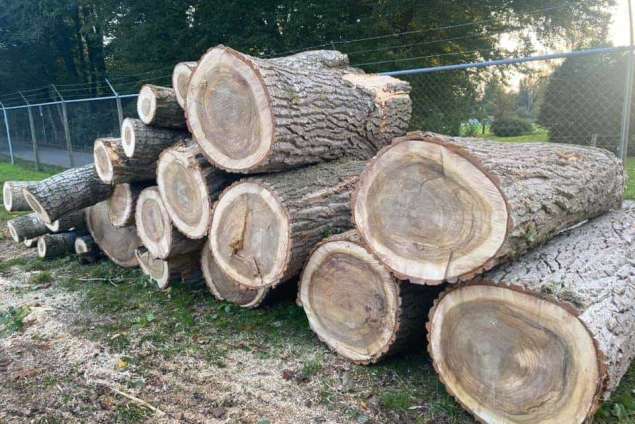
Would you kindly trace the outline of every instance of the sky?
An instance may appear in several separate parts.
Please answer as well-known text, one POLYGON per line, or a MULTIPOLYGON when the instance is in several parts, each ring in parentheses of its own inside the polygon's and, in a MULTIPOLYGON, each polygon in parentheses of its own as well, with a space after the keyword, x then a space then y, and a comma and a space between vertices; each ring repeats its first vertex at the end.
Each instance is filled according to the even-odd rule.
POLYGON ((618 0, 618 4, 613 13, 613 21, 610 30, 610 38, 613 42, 615 46, 627 45, 629 43, 628 16, 628 2, 633 0, 618 0))

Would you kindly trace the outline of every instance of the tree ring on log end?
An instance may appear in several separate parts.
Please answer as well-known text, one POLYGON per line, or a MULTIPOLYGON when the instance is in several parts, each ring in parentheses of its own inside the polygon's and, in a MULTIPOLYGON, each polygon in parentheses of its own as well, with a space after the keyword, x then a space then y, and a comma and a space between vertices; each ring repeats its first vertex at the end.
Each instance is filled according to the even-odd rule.
POLYGON ((27 189, 23 189, 24 197, 28 204, 31 208, 38 216, 43 222, 48 224, 52 224, 52 220, 51 220, 49 215, 45 209, 40 203, 27 189))
POLYGON ((7 225, 8 230, 12 238, 15 242, 19 242, 22 241, 15 228, 13 222, 8 222, 7 225))
POLYGON ((176 65, 173 71, 172 78, 172 85, 175 91, 177 101, 182 108, 185 109, 187 92, 189 84, 190 79, 192 74, 193 63, 181 62, 176 65))
POLYGON ((125 155, 130 158, 134 156, 136 137, 133 120, 129 118, 123 120, 121 132, 122 140, 122 144, 125 155))
POLYGON ((398 329, 399 290, 398 283, 386 268, 361 245, 347 241, 324 242, 311 256, 302 275, 299 292, 300 299, 312 329, 323 341, 338 353, 351 360, 361 362, 375 362, 388 350, 398 329))
POLYGON ((596 349, 590 333, 577 317, 561 306, 528 294, 508 288, 483 285, 471 285, 454 290, 443 296, 431 314, 429 325, 429 349, 435 368, 450 393, 483 422, 516 423, 582 423, 595 406, 596 392, 601 385, 601 375, 596 349))
POLYGON ((95 141, 94 148, 94 154, 95 168, 98 175, 101 181, 107 184, 111 184, 113 180, 114 174, 114 170, 109 152, 109 151, 100 139, 95 141))
POLYGON ((145 84, 140 91, 137 102, 137 112, 140 120, 147 125, 151 124, 153 122, 156 111, 157 101, 156 96, 152 88, 145 84))
POLYGON ((141 245, 141 243, 134 225, 118 228, 113 226, 109 218, 108 201, 103 201, 86 209, 85 218, 88 229, 95 242, 108 258, 118 265, 125 267, 133 267, 139 265, 135 254, 135 249, 141 245))
POLYGON ((79 237, 75 239, 74 248, 75 246, 75 252, 78 254, 84 254, 89 252, 89 248, 86 244, 85 240, 80 237, 79 237))
POLYGON ((212 202, 207 190, 207 183, 198 168, 190 167, 187 156, 178 154, 175 150, 167 150, 161 155, 157 168, 157 183, 166 208, 175 226, 190 238, 199 239, 206 236, 211 218, 212 202))
POLYGON ((140 194, 137 203, 135 214, 135 218, 138 234, 144 245, 153 256, 157 258, 165 259, 170 255, 170 251, 172 244, 172 223, 158 191, 157 187, 153 187, 143 190, 140 194))
POLYGON ((279 283, 285 271, 290 255, 290 222, 285 208, 272 192, 260 184, 249 182, 241 182, 231 186, 223 192, 215 206, 209 234, 210 248, 220 268, 228 277, 245 286, 255 288, 274 286, 279 283))
POLYGON ((217 167, 230 171, 243 172, 261 163, 270 153, 274 136, 273 119, 268 92, 257 70, 244 56, 225 48, 214 48, 204 55, 190 78, 187 96, 187 109, 188 123, 191 132, 205 154, 217 167))
POLYGON ((152 256, 150 252, 145 249, 139 248, 135 253, 142 271, 157 283, 158 288, 162 290, 166 289, 169 285, 169 266, 166 260, 155 258, 152 256))
POLYGON ((245 308, 254 308, 260 305, 269 293, 270 288, 251 289, 243 287, 237 284, 224 274, 217 264, 208 245, 202 248, 201 265, 205 281, 210 291, 217 299, 233 303, 245 308))
POLYGON ((394 144, 380 152, 363 173, 354 197, 353 212, 357 228, 372 251, 398 276, 429 284, 436 284, 448 279, 452 279, 477 269, 497 253, 507 234, 508 214, 506 201, 495 183, 477 166, 457 152, 437 143, 408 140, 394 144))
POLYGON ((108 213, 110 221, 115 227, 123 227, 130 221, 133 214, 134 202, 131 186, 129 183, 123 183, 115 185, 112 195, 107 201, 108 203, 108 213))
POLYGON ((37 243, 37 253, 39 258, 44 258, 46 257, 47 249, 46 242, 44 238, 45 237, 39 237, 37 243))
POLYGON ((3 185, 3 201, 4 207, 6 211, 11 212, 13 207, 12 193, 11 184, 10 182, 5 182, 3 185))

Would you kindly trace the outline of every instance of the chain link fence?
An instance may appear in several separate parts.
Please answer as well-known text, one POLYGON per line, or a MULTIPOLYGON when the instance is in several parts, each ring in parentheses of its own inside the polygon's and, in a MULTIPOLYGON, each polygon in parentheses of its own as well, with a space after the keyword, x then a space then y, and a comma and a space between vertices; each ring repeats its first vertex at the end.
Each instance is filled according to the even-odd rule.
MULTIPOLYGON (((625 136, 624 110, 629 111, 627 95, 630 48, 607 48, 534 58, 504 60, 485 63, 386 72, 410 82, 412 87, 413 113, 410 129, 432 131, 444 134, 487 138, 510 141, 547 141, 603 147, 617 154, 621 153, 622 140, 628 140, 629 150, 635 156, 635 136, 625 136)), ((119 137, 120 118, 136 116, 136 95, 129 94, 39 103, 4 105, 0 119, 0 160, 18 159, 36 163, 65 167, 76 166, 92 162, 92 148, 95 137, 119 137)), ((629 125, 635 118, 635 114, 629 112, 629 125)))

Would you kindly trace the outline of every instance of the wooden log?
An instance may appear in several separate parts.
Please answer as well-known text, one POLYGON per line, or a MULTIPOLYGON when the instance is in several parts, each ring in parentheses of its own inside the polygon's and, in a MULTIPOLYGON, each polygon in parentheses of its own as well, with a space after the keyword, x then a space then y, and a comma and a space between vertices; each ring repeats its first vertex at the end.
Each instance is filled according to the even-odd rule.
POLYGON ((231 279, 219 268, 207 243, 206 243, 202 250, 201 266, 206 284, 213 296, 220 301, 226 301, 248 309, 258 308, 267 298, 272 289, 267 287, 255 289, 242 286, 231 279))
POLYGON ((37 181, 6 181, 3 185, 3 201, 4 207, 7 212, 27 211, 31 211, 31 208, 24 197, 22 189, 38 183, 37 181))
POLYGON ((136 229, 134 225, 118 228, 112 225, 109 218, 109 209, 107 201, 103 201, 87 209, 86 216, 87 227, 94 240, 106 256, 116 264, 128 268, 138 266, 137 260, 135 256, 135 250, 141 245, 141 241, 137 235, 136 229))
POLYGON ((200 258, 198 252, 194 252, 189 254, 176 256, 165 260, 153 257, 145 247, 141 247, 136 250, 136 255, 143 272, 156 282, 159 289, 163 290, 169 287, 171 284, 179 282, 190 283, 198 281, 202 278, 200 263, 200 258))
POLYGON ((430 314, 429 328, 429 351, 436 369, 449 392, 482 422, 550 423, 582 423, 590 420, 602 401, 608 399, 627 370, 635 354, 635 243, 635 204, 631 202, 622 210, 613 212, 562 234, 513 263, 507 264, 469 284, 457 287, 443 294, 430 314))
POLYGON ((34 239, 44 234, 49 233, 49 230, 45 224, 35 212, 30 214, 21 216, 13 219, 7 222, 8 231, 15 242, 22 242, 29 239, 34 239))
POLYGON ((184 111, 178 102, 174 89, 150 84, 146 84, 141 89, 137 101, 137 112, 141 121, 147 125, 158 127, 176 129, 182 130, 187 128, 184 111))
POLYGON ((125 155, 121 139, 115 138, 99 138, 95 141, 93 150, 95 167, 98 175, 102 182, 112 185, 134 182, 154 180, 156 175, 156 167, 142 160, 141 161, 134 158, 129 158, 125 155))
POLYGON ((76 211, 72 211, 62 216, 50 224, 45 224, 48 229, 51 233, 68 232, 66 231, 72 230, 76 232, 85 232, 86 228, 85 213, 85 209, 81 209, 76 211))
POLYGON ((172 76, 172 86, 174 88, 176 99, 181 108, 185 110, 186 104, 187 92, 191 75, 197 64, 196 62, 180 62, 174 68, 172 76))
POLYGON ((177 230, 172 222, 161 198, 158 188, 155 186, 144 189, 139 195, 135 212, 135 218, 138 234, 143 244, 154 258, 164 259, 200 251, 205 240, 195 240, 189 239, 177 230))
POLYGON ((122 137, 122 143, 125 155, 129 158, 133 158, 139 164, 145 164, 149 166, 154 166, 160 154, 163 150, 179 141, 186 140, 190 138, 189 134, 185 131, 162 128, 158 128, 145 125, 141 120, 129 118, 125 118, 123 122, 121 131, 122 137))
POLYGON ((139 195, 141 191, 149 186, 149 183, 125 183, 116 185, 111 196, 108 200, 108 207, 109 219, 113 226, 120 228, 135 224, 135 210, 139 195))
POLYGON ((37 244, 38 238, 33 238, 31 239, 25 239, 23 242, 24 246, 28 248, 32 248, 37 247, 37 244))
POLYGON ((313 51, 276 59, 260 59, 243 54, 226 47, 220 46, 210 50, 203 56, 192 74, 187 94, 187 113, 189 130, 212 164, 229 172, 252 173, 282 170, 342 158, 368 159, 395 137, 406 133, 411 113, 410 88, 408 83, 387 76, 367 75, 349 66, 347 56, 335 51, 313 51))
POLYGON ((99 247, 94 240, 90 234, 75 238, 74 249, 80 263, 83 264, 91 264, 96 262, 102 257, 102 253, 99 247))
POLYGON ((327 238, 321 242, 311 255, 302 274, 298 294, 299 303, 303 306, 312 329, 324 343, 337 353, 356 363, 363 364, 375 363, 386 357, 417 345, 421 348, 425 346, 422 331, 433 300, 440 293, 437 288, 417 286, 397 279, 371 254, 355 230, 327 238))
POLYGON ((624 192, 623 165, 614 155, 603 149, 551 143, 530 143, 516 144, 475 139, 451 138, 430 133, 415 132, 398 139, 372 160, 363 174, 353 200, 354 220, 362 237, 369 247, 398 277, 424 284, 437 284, 443 281, 467 280, 481 272, 524 253, 530 248, 543 243, 566 228, 620 206, 624 192))
POLYGON ((37 213, 44 222, 49 224, 67 213, 88 207, 108 198, 112 191, 112 187, 100 180, 93 164, 81 167, 70 169, 41 181, 34 185, 23 189, 24 195, 32 210, 37 213))
POLYGON ((157 183, 162 200, 173 223, 180 232, 192 239, 200 239, 206 237, 211 222, 212 208, 220 193, 227 185, 236 180, 235 177, 210 165, 203 155, 199 146, 193 142, 188 144, 179 143, 165 150, 161 155, 157 165, 157 183))
POLYGON ((37 249, 38 257, 44 259, 52 259, 74 253, 75 249, 74 248, 75 241, 77 237, 77 233, 73 232, 65 232, 67 233, 50 234, 46 234, 39 237, 37 243, 37 249))
POLYGON ((336 161, 282 173, 246 178, 232 185, 222 193, 214 208, 209 235, 210 246, 217 262, 222 271, 239 284, 252 288, 271 287, 297 276, 314 246, 329 232, 339 233, 352 228, 350 202, 350 195, 365 165, 365 161, 336 161))

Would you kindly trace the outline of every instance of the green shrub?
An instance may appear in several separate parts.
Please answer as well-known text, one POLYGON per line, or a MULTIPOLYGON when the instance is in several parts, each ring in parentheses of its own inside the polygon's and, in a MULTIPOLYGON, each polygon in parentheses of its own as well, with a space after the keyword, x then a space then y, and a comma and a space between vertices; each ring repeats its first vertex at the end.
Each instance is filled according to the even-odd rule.
POLYGON ((503 137, 521 136, 533 132, 533 125, 528 120, 518 117, 504 117, 495 120, 491 126, 491 130, 496 136, 503 137))

